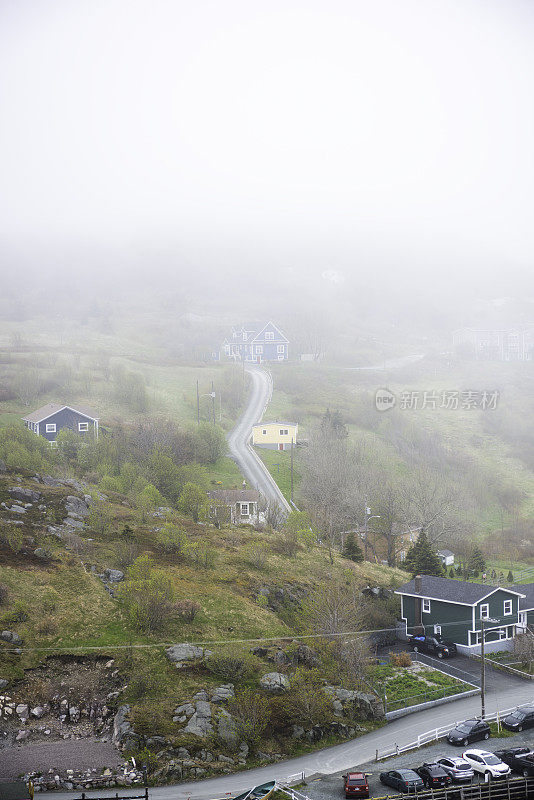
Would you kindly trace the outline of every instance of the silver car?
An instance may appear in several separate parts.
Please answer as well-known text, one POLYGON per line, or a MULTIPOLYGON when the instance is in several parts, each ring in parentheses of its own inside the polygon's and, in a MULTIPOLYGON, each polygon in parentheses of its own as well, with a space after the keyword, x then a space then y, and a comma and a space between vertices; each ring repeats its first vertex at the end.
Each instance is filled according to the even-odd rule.
POLYGON ((459 782, 470 781, 474 778, 474 771, 470 763, 466 760, 460 757, 452 757, 443 757, 437 760, 437 762, 447 773, 451 777, 453 781, 459 782))

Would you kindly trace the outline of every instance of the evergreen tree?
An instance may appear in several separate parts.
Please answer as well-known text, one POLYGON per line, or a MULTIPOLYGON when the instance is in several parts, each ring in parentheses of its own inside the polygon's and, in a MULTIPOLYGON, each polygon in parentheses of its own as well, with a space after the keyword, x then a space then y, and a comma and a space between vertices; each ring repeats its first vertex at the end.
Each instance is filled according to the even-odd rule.
POLYGON ((434 551, 432 546, 429 541, 424 530, 422 530, 417 540, 408 551, 404 564, 414 575, 419 574, 441 576, 443 573, 442 563, 440 559, 434 551))
POLYGON ((350 532, 347 536, 342 553, 343 557, 358 563, 363 561, 364 556, 361 548, 355 537, 354 533, 350 532))
POLYGON ((511 584, 512 582, 513 584, 513 574, 511 570, 508 573, 507 578, 507 582, 511 584))
POLYGON ((456 575, 453 567, 452 566, 449 573, 449 577, 452 579, 455 579, 456 575))
POLYGON ((476 576, 478 573, 485 572, 486 568, 485 558, 482 552, 478 546, 475 546, 472 551, 469 561, 468 567, 476 576))

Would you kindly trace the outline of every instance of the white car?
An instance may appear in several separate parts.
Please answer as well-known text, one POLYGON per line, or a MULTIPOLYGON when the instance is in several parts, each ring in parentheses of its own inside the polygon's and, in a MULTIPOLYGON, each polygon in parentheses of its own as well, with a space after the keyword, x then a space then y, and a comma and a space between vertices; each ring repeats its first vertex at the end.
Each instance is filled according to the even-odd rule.
POLYGON ((481 749, 470 749, 462 753, 462 757, 470 764, 474 771, 484 775, 485 779, 501 778, 511 773, 511 768, 492 753, 481 749))

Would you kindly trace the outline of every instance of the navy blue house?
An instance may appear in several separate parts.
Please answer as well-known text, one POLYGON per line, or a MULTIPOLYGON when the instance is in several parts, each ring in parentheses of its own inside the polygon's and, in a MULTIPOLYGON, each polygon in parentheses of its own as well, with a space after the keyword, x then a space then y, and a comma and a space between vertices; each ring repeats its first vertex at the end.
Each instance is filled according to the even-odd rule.
POLYGON ((76 408, 66 405, 54 403, 50 403, 22 418, 27 428, 36 434, 45 437, 53 446, 59 432, 64 429, 70 429, 81 435, 98 437, 99 425, 99 418, 86 409, 76 408))

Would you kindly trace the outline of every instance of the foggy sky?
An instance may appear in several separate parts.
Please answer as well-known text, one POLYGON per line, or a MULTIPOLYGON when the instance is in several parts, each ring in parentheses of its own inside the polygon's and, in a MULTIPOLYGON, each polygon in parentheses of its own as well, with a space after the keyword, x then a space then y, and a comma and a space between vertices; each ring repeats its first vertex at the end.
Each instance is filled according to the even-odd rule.
POLYGON ((419 0, 261 0, 0 0, 0 205, 2 264, 91 264, 95 270, 109 269, 110 261, 125 270, 149 260, 171 270, 185 265, 207 269, 307 269, 355 272, 378 268, 388 275, 428 276, 429 269, 470 274, 475 284, 489 274, 531 271, 534 240, 533 157, 534 4, 515 0, 419 0))

